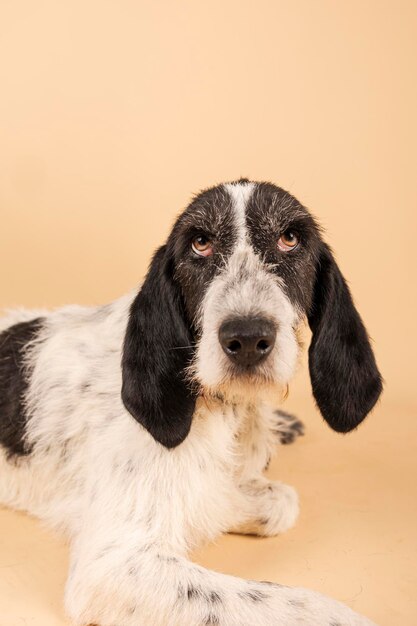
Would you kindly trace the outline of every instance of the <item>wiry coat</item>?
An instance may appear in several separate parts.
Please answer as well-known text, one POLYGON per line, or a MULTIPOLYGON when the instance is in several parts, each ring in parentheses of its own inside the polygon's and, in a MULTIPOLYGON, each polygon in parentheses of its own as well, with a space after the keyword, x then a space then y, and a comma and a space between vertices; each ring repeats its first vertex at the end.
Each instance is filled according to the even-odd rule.
POLYGON ((299 355, 298 326, 307 318, 314 333, 309 356, 313 393, 324 417, 334 429, 346 432, 359 424, 375 403, 381 391, 381 381, 364 327, 352 303, 348 288, 312 217, 292 196, 272 185, 240 181, 201 193, 178 219, 166 244, 156 254, 138 294, 131 294, 105 306, 94 308, 70 306, 51 313, 18 311, 0 321, 0 502, 34 514, 67 535, 71 544, 71 565, 66 591, 66 609, 77 625, 93 623, 108 626, 331 626, 371 624, 343 605, 312 591, 238 579, 203 569, 187 560, 187 551, 230 530, 272 536, 293 526, 298 514, 298 497, 291 487, 266 479, 262 474, 283 431, 300 427, 284 414, 278 415, 267 401, 290 381, 299 355), (258 364, 242 366, 233 345, 220 344, 219 329, 230 320, 244 320, 247 329, 266 320, 273 331, 273 343, 259 345, 265 352, 258 364), (296 232, 297 245, 285 253, 276 245, 281 235, 296 232), (200 256, 193 243, 203 235, 209 243, 208 256, 200 256))

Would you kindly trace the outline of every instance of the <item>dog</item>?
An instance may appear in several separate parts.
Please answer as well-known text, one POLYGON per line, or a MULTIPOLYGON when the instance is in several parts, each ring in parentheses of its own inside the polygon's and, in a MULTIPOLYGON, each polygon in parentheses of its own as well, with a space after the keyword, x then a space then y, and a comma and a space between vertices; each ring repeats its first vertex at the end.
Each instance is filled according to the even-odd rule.
POLYGON ((76 625, 132 626, 364 626, 372 623, 341 603, 309 590, 236 578, 202 568, 187 559, 187 552, 227 531, 273 536, 289 529, 297 520, 298 502, 294 489, 262 475, 280 439, 289 440, 301 432, 300 421, 276 410, 276 398, 285 392, 303 348, 299 332, 307 320, 313 334, 309 350, 309 367, 313 394, 320 412, 332 429, 345 433, 357 427, 374 406, 382 390, 381 378, 365 329, 340 270, 314 218, 292 195, 275 185, 242 179, 205 190, 194 198, 175 223, 166 243, 156 251, 140 290, 99 308, 68 306, 52 312, 18 310, 0 321, 0 502, 31 513, 66 535, 70 543, 70 568, 65 595, 66 610, 76 625))

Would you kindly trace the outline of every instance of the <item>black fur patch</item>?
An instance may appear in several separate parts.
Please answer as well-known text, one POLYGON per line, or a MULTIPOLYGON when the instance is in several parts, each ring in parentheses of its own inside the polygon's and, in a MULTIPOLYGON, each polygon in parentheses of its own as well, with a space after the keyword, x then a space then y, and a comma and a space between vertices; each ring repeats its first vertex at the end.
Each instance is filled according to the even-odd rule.
POLYGON ((213 591, 209 593, 208 598, 211 603, 216 604, 223 602, 221 597, 217 592, 213 591))
POLYGON ((132 305, 124 342, 122 365, 123 374, 122 399, 126 408, 137 421, 144 426, 157 441, 169 448, 175 447, 183 441, 189 432, 195 405, 195 395, 189 387, 185 378, 185 369, 190 362, 193 354, 193 336, 186 316, 180 291, 173 277, 172 260, 166 246, 162 246, 155 255, 143 286, 132 305))
POLYGON ((0 442, 8 451, 12 455, 22 455, 29 454, 30 450, 24 440, 27 417, 26 417, 23 399, 28 383, 23 361, 24 352, 29 342, 35 339, 43 323, 43 318, 38 318, 33 320, 16 324, 3 331, 0 335, 0 442))
POLYGON ((200 588, 194 587, 191 585, 189 585, 187 591, 187 596, 189 600, 194 599, 195 599, 202 596, 202 591, 200 588))
POLYGON ((207 288, 217 273, 221 269, 232 252, 236 241, 235 219, 230 196, 222 186, 209 189, 198 195, 178 219, 168 240, 167 247, 173 260, 175 268, 174 275, 183 296, 185 305, 190 321, 194 321, 207 288), (197 235, 204 235, 213 242, 215 249, 215 254, 206 258, 198 257, 191 249, 191 242, 197 235))
POLYGON ((252 245, 261 258, 267 263, 274 267, 274 273, 281 278, 283 287, 291 302, 302 310, 307 311, 311 304, 314 285, 316 260, 320 244, 320 231, 314 219, 298 200, 283 189, 269 183, 260 183, 256 187, 249 199, 246 211, 246 219, 252 245), (280 236, 288 229, 297 232, 301 243, 292 251, 288 253, 281 252, 278 248, 277 243, 280 236))
POLYGON ((335 261, 329 247, 323 243, 317 269, 313 303, 308 319, 313 335, 309 351, 309 367, 314 397, 323 416, 332 428, 339 432, 347 432, 358 426, 378 400, 382 390, 382 381, 364 324, 354 305, 348 286, 335 261))
POLYGON ((238 596, 242 598, 242 599, 252 601, 250 602, 256 603, 261 602, 265 600, 269 597, 268 594, 258 590, 250 590, 252 591, 249 591, 239 592, 238 596))

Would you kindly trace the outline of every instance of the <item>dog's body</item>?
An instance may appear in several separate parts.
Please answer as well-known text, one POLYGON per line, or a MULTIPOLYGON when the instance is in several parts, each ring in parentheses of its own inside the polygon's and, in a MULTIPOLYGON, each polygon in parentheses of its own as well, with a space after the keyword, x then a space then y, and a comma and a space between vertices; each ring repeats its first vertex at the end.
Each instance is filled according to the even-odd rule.
POLYGON ((67 534, 71 543, 71 568, 66 591, 66 608, 77 624, 97 623, 101 626, 296 626, 366 625, 370 623, 342 605, 311 591, 238 579, 208 571, 186 560, 187 552, 223 532, 236 531, 272 536, 293 526, 298 513, 297 495, 292 488, 266 479, 262 474, 280 438, 300 427, 284 415, 277 416, 270 401, 290 380, 301 348, 296 329, 306 316, 314 333, 309 362, 315 398, 325 418, 335 429, 345 431, 355 427, 372 407, 380 393, 381 382, 363 325, 353 306, 345 284, 310 215, 292 197, 276 187, 241 181, 210 190, 197 197, 176 223, 167 245, 158 251, 138 295, 128 295, 107 306, 95 308, 67 307, 52 313, 19 311, 0 321, 0 502, 28 511, 67 534), (265 233, 269 229, 279 249, 274 260, 265 233), (331 376, 345 376, 346 381, 335 380, 329 390, 331 376), (297 243, 287 234, 292 227, 297 243))

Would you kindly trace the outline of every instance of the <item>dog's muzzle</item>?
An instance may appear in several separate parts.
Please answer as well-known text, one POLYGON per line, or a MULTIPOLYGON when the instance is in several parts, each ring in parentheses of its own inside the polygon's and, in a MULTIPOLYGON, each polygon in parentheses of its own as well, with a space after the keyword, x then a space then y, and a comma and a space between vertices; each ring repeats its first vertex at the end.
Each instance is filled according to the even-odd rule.
POLYGON ((269 319, 256 317, 258 318, 235 318, 229 319, 221 324, 218 335, 223 350, 232 362, 241 367, 246 368, 260 364, 268 357, 274 346, 276 338, 276 326, 269 319))

